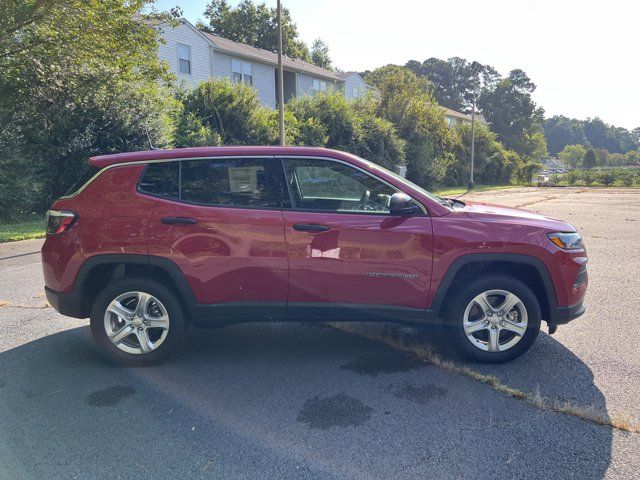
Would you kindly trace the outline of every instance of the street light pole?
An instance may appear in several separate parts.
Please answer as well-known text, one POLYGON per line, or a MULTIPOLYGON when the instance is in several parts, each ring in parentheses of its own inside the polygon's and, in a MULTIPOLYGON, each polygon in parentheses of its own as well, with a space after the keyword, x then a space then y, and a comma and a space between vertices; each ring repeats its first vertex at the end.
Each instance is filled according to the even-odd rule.
POLYGON ((285 146, 285 133, 284 110, 284 99, 283 76, 283 66, 282 51, 283 47, 282 32, 281 0, 277 0, 277 12, 278 34, 278 85, 277 85, 279 97, 278 107, 279 109, 279 119, 280 141, 281 146, 285 146))

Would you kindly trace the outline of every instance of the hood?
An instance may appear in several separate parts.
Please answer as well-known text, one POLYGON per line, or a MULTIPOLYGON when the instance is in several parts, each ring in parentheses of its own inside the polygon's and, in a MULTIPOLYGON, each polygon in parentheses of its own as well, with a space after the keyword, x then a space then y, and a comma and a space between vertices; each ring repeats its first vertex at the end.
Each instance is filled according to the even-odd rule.
POLYGON ((463 212, 472 219, 487 221, 495 221, 535 226, 545 228, 554 231, 572 232, 576 230, 570 223, 537 213, 526 210, 485 203, 466 202, 466 206, 458 210, 463 212))

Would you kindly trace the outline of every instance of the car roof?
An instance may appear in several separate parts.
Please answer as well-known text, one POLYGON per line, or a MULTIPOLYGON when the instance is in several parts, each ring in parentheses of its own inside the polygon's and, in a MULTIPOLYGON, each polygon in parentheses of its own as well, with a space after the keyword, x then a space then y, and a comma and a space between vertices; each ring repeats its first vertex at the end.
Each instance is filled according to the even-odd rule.
POLYGON ((311 156, 327 156, 347 160, 352 160, 357 157, 344 152, 324 148, 314 147, 270 146, 222 146, 218 147, 194 147, 171 149, 161 149, 102 155, 89 158, 87 162, 92 166, 102 168, 114 164, 153 160, 209 157, 224 156, 288 156, 292 155, 311 156))

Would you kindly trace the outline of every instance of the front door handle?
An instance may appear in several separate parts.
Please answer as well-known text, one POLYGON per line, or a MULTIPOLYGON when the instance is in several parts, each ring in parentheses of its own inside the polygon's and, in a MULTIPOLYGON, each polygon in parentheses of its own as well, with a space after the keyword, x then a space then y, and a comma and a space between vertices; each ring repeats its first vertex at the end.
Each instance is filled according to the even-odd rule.
POLYGON ((326 231, 330 230, 330 227, 324 225, 314 224, 294 224, 293 227, 296 231, 319 232, 326 231))
POLYGON ((166 224, 195 224, 199 221, 193 218, 181 217, 165 217, 161 219, 161 223, 166 224))

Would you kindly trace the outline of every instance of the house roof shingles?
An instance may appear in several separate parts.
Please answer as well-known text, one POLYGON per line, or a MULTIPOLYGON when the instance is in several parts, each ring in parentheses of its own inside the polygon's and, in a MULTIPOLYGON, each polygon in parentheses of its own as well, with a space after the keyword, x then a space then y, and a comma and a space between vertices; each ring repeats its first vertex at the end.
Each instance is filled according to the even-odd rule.
MULTIPOLYGON (((220 51, 269 64, 274 66, 278 66, 278 57, 277 53, 255 47, 237 42, 215 35, 206 32, 202 32, 213 44, 215 48, 220 51)), ((336 81, 342 81, 342 78, 336 73, 317 66, 299 59, 294 59, 283 55, 283 68, 299 72, 303 72, 315 76, 336 81)))

